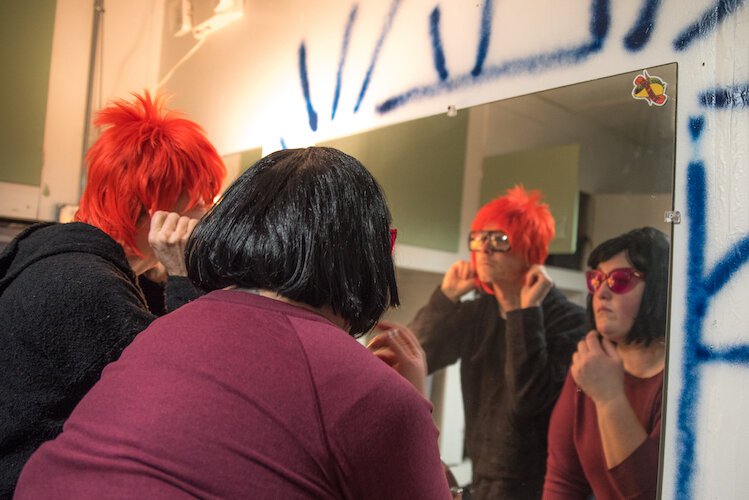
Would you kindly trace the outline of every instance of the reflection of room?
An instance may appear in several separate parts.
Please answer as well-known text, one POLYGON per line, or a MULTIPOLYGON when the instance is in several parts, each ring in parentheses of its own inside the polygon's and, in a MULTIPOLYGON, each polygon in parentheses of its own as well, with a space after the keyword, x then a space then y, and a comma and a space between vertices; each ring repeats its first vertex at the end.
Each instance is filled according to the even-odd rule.
MULTIPOLYGON (((583 278, 587 253, 598 243, 632 228, 649 225, 670 233, 670 227, 664 220, 664 212, 671 209, 674 148, 675 86, 669 87, 670 104, 660 108, 632 99, 631 92, 634 73, 623 75, 498 102, 462 111, 467 115, 460 240, 455 259, 468 256, 463 238, 475 212, 482 204, 517 182, 523 182, 526 187, 543 190, 557 222, 557 235, 548 264, 557 285, 574 301, 584 304, 586 293, 583 278)), ((442 453, 460 478, 470 476, 468 466, 462 465, 462 398, 460 394, 458 367, 453 366, 433 377, 433 400, 435 404, 435 418, 440 425, 442 453)), ((416 249, 406 248, 406 262, 400 261, 399 282, 403 307, 388 317, 407 323, 441 281, 443 271, 430 263, 430 251, 420 256, 416 249)), ((675 64, 649 71, 674 84, 676 75, 675 64)), ((436 231, 442 230, 436 218, 428 226, 436 231)), ((400 214, 394 209, 396 224, 400 214)))

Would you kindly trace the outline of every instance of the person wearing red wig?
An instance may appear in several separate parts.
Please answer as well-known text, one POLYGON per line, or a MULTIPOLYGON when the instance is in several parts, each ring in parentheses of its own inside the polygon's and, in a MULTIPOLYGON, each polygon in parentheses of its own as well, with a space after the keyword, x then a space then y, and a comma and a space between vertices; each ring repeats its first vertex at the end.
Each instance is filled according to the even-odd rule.
POLYGON ((75 405, 98 379, 105 365, 115 360, 140 331, 144 330, 156 317, 200 295, 185 276, 184 245, 197 220, 217 195, 226 172, 223 162, 199 125, 164 107, 164 98, 143 94, 130 101, 118 100, 99 112, 94 123, 104 131, 86 155, 87 182, 74 223, 38 223, 18 235, 0 256, 0 361, 5 373, 0 386, 0 498, 10 497, 24 462, 41 443, 56 436, 75 405), (148 273, 167 278, 164 284, 150 283, 150 309, 140 280, 148 273))
POLYGON ((457 261, 447 271, 440 286, 410 324, 426 353, 429 373, 434 372, 460 360, 465 419, 465 455, 472 460, 473 478, 469 491, 473 498, 484 499, 540 498, 544 479, 548 422, 577 342, 585 334, 585 314, 582 308, 568 301, 556 288, 543 266, 548 254, 548 247, 555 234, 553 218, 546 204, 541 203, 541 193, 516 186, 482 207, 475 216, 469 237, 470 261, 457 261), (478 299, 460 300, 471 290, 478 291, 478 299))

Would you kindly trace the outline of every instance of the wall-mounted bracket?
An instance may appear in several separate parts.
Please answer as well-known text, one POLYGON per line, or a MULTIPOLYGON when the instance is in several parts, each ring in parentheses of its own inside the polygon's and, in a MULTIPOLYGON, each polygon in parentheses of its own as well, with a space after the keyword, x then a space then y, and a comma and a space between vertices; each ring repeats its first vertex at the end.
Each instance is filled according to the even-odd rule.
POLYGON ((675 224, 680 224, 681 222, 681 215, 679 211, 666 211, 664 214, 664 222, 675 224))

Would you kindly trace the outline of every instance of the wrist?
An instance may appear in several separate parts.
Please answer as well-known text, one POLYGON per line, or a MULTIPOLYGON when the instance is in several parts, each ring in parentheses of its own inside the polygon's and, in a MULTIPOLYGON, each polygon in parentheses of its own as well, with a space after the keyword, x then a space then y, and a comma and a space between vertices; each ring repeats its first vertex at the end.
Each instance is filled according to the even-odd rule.
POLYGON ((457 291, 453 289, 447 288, 441 285, 440 289, 441 291, 451 302, 456 303, 459 301, 461 294, 457 291))

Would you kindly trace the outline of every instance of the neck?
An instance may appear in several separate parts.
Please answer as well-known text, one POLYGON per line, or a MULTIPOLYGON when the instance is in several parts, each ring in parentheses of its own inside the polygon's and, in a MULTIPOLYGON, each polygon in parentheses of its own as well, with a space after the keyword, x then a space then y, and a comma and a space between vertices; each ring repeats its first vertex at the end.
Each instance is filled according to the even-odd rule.
POLYGON ((622 359, 625 371, 636 377, 643 378, 648 378, 657 374, 663 370, 665 366, 665 345, 662 340, 657 340, 646 347, 636 344, 629 345, 623 344, 617 344, 617 352, 622 359))
POLYGON ((132 255, 128 255, 127 260, 129 265, 137 277, 138 276, 153 268, 156 264, 153 261, 140 258, 136 256, 132 255))
POLYGON ((335 325, 344 330, 347 330, 347 325, 345 320, 341 317, 333 312, 332 308, 327 305, 320 307, 314 307, 308 304, 290 299, 270 290, 260 289, 252 289, 236 287, 233 287, 234 289, 248 293, 256 294, 268 298, 286 303, 298 307, 305 309, 323 317, 335 325))

